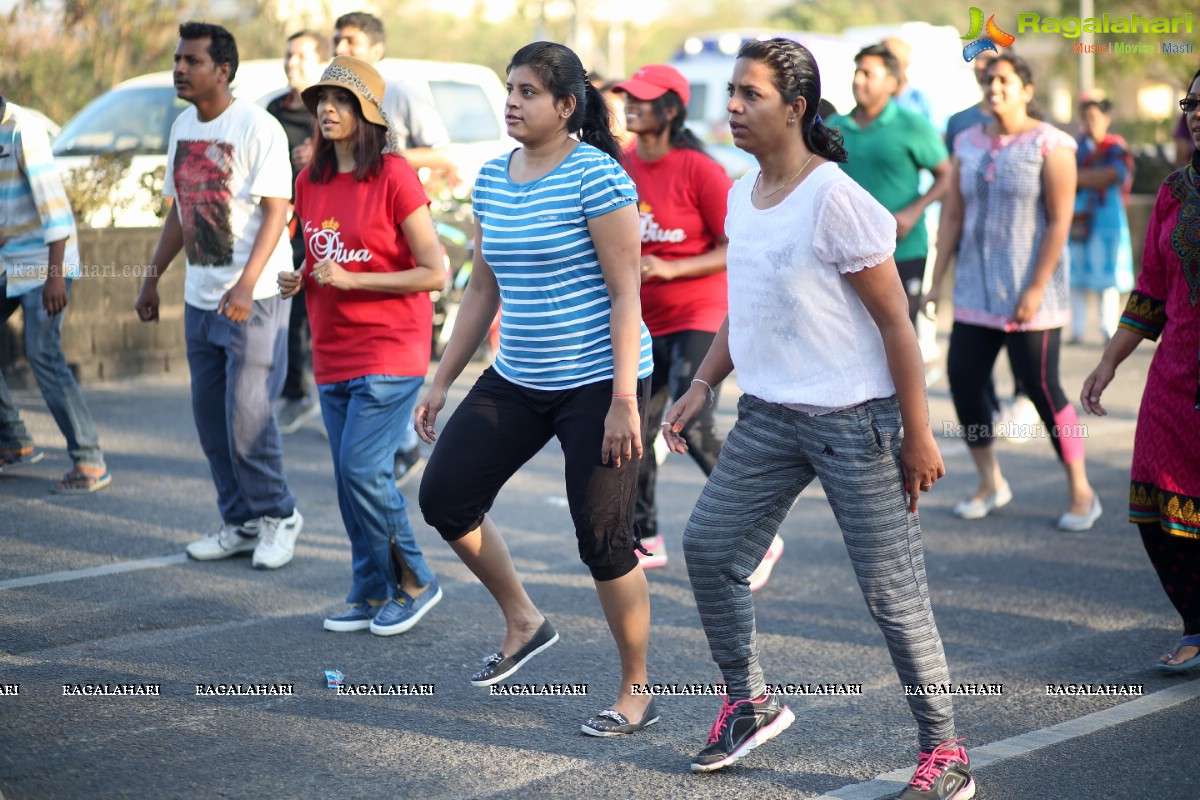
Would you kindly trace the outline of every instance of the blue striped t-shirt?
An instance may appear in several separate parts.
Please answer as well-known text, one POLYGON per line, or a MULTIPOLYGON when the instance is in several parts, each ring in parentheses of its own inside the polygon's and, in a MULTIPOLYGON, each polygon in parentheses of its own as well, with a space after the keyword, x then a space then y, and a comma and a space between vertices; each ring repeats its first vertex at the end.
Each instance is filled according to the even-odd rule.
MULTIPOLYGON (((517 385, 544 390, 562 390, 613 379, 613 357, 610 324, 611 302, 588 228, 588 220, 637 201, 636 187, 617 161, 590 145, 581 142, 559 166, 541 178, 525 183, 514 183, 507 174, 511 154, 490 161, 481 169, 473 193, 473 208, 482 228, 482 254, 497 278, 502 304, 500 346, 494 366, 498 374, 517 385)), ((652 370, 651 337, 643 322, 638 378, 648 377, 652 370)))

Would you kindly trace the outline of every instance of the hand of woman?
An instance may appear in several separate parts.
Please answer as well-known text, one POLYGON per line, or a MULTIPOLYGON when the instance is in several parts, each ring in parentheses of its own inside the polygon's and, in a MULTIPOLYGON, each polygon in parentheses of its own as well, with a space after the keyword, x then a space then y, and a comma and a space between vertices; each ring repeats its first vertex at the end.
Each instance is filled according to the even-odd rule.
POLYGON ((1031 285, 1022 292, 1018 300, 1014 314, 1014 321, 1020 325, 1030 321, 1041 307, 1045 291, 1043 287, 1031 285))
POLYGON ((708 390, 702 383, 692 383, 688 390, 668 411, 662 424, 662 434, 671 452, 681 454, 688 453, 688 445, 681 434, 683 430, 704 408, 708 401, 708 390))
POLYGON ((315 281, 320 285, 328 285, 341 290, 353 289, 354 274, 347 271, 338 263, 330 259, 316 263, 312 268, 312 274, 315 281))
POLYGON ((923 312, 927 309, 931 309, 930 313, 936 316, 936 310, 940 300, 940 289, 935 286, 919 298, 919 307, 923 312))
POLYGON ((919 493, 931 491, 934 483, 945 475, 945 468, 938 448, 931 431, 927 429, 918 435, 906 435, 901 445, 899 456, 906 489, 910 496, 909 510, 913 513, 917 512, 919 493))
POLYGON ((1107 410, 1099 403, 1103 392, 1115 376, 1115 369, 1103 360, 1099 364, 1085 380, 1080 396, 1081 404, 1085 411, 1091 414, 1099 416, 1107 416, 1107 410))
POLYGON ((642 453, 642 440, 640 428, 640 417, 636 397, 614 397, 605 420, 605 426, 601 457, 602 463, 607 464, 611 461, 618 468, 624 463, 630 461, 635 453, 640 457, 642 453))
POLYGON ((303 289, 303 276, 299 271, 287 270, 283 270, 278 273, 277 278, 277 283, 281 291, 281 296, 285 299, 296 296, 303 289))
POLYGON ((435 385, 430 388, 414 409, 414 428, 419 437, 428 444, 436 441, 435 423, 438 413, 444 408, 447 398, 447 392, 435 385))
POLYGON ((668 281, 674 279, 675 275, 675 269, 671 263, 653 255, 646 255, 641 257, 641 274, 643 279, 654 277, 668 281))

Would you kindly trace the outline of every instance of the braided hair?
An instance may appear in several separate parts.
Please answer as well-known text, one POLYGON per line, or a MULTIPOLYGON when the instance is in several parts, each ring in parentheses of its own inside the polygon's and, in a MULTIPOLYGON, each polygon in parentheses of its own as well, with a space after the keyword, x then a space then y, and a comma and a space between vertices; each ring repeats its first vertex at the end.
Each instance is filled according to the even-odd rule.
POLYGON ((775 38, 768 40, 746 42, 740 49, 736 57, 761 62, 773 71, 773 86, 780 94, 785 104, 791 104, 798 96, 806 99, 806 107, 800 125, 804 143, 809 150, 827 160, 844 164, 848 157, 841 132, 824 124, 818 113, 821 90, 820 76, 816 62, 810 51, 798 42, 784 38, 775 38))

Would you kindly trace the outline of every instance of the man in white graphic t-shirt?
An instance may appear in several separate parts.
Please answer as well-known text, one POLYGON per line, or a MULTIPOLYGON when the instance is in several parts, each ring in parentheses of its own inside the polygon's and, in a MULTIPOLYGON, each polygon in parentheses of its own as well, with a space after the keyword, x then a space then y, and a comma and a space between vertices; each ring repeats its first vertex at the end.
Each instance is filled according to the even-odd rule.
POLYGON ((214 479, 223 524, 215 533, 189 545, 186 552, 195 560, 220 559, 252 551, 254 568, 276 569, 290 562, 303 521, 284 475, 280 434, 271 407, 280 393, 287 366, 287 332, 291 301, 280 298, 275 275, 293 266, 285 226, 291 194, 291 169, 286 135, 277 120, 251 101, 233 98, 230 87, 239 63, 235 38, 221 26, 192 22, 181 25, 174 70, 176 95, 193 104, 176 119, 171 132, 163 194, 174 199, 135 308, 141 321, 158 321, 158 278, 182 248, 186 253, 185 328, 195 424, 214 479))

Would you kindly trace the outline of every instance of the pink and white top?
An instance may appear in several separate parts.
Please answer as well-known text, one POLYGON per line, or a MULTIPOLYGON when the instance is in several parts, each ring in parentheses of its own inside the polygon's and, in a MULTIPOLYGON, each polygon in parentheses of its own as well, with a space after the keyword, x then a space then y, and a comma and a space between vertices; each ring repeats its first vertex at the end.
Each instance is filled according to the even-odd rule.
POLYGON ((963 224, 957 255, 954 297, 955 321, 1006 331, 1035 331, 1062 327, 1070 320, 1069 258, 1068 243, 1064 241, 1058 265, 1047 286, 1040 309, 1029 321, 1019 324, 1013 320, 1017 302, 1033 276, 1047 225, 1042 172, 1047 155, 1059 148, 1077 149, 1073 138, 1045 122, 1016 135, 988 137, 981 125, 964 131, 956 138, 954 152, 959 161, 959 187, 963 201, 963 224))

